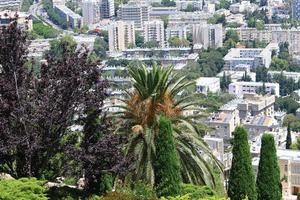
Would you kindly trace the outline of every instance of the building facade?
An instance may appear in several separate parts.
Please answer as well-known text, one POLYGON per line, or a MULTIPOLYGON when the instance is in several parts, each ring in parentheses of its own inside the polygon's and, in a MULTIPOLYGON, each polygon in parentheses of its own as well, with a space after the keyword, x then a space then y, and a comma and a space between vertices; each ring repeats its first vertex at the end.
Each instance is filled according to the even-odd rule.
POLYGON ((222 25, 220 24, 213 24, 215 25, 209 24, 196 24, 198 25, 193 25, 193 43, 196 44, 201 44, 204 46, 202 47, 206 49, 209 47, 214 48, 218 48, 223 46, 223 36, 222 38, 223 32, 222 25))
POLYGON ((115 15, 115 11, 114 0, 100 0, 100 14, 101 18, 110 18, 114 16, 115 15))
POLYGON ((220 92, 220 79, 215 77, 201 77, 196 80, 196 92, 206 94, 209 92, 217 93, 220 92))
POLYGON ((68 28, 69 27, 73 29, 76 28, 80 28, 82 26, 83 20, 81 16, 75 13, 66 6, 64 5, 55 5, 54 8, 55 12, 63 18, 68 28))
POLYGON ((130 1, 129 3, 122 5, 121 5, 119 10, 118 13, 119 18, 123 21, 134 21, 135 28, 138 29, 142 30, 144 22, 149 21, 150 17, 150 12, 151 8, 147 3, 130 1))
POLYGON ((273 94, 278 97, 280 96, 279 91, 279 84, 277 83, 272 83, 254 82, 237 82, 229 84, 229 92, 230 94, 234 94, 241 97, 242 96, 245 94, 256 94, 259 89, 265 87, 265 92, 269 94, 273 94))
POLYGON ((128 22, 120 21, 116 21, 108 26, 109 47, 109 51, 114 52, 122 51, 128 48, 129 45, 135 45, 135 29, 134 22, 128 22))
POLYGON ((83 21, 85 25, 89 26, 99 22, 100 20, 100 6, 99 1, 95 0, 83 0, 82 5, 82 9, 83 21))
POLYGON ((155 41, 159 43, 160 47, 164 47, 165 46, 164 31, 164 24, 162 20, 154 20, 150 21, 146 21, 144 22, 143 31, 144 41, 146 42, 155 41))

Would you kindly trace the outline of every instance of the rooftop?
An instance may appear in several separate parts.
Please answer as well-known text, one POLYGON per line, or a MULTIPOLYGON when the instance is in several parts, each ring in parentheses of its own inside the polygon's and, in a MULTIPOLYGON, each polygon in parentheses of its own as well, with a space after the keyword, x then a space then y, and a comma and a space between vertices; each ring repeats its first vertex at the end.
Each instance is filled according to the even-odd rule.
POLYGON ((220 79, 215 77, 201 77, 196 80, 196 85, 210 85, 220 81, 220 79))

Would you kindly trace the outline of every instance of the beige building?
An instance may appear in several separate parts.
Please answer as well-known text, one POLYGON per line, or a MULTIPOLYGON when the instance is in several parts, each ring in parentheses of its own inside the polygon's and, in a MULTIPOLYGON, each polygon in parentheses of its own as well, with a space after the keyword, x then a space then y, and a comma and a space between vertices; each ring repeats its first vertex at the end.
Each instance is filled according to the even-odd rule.
POLYGON ((243 100, 239 103, 238 103, 237 107, 239 111, 239 115, 241 119, 245 119, 248 116, 255 116, 262 115, 272 117, 274 116, 275 95, 265 95, 265 96, 253 94, 244 94, 243 96, 243 100))
POLYGON ((214 113, 209 117, 207 121, 207 125, 212 129, 209 135, 213 137, 221 138, 225 139, 229 139, 233 137, 232 134, 235 128, 239 125, 240 121, 237 109, 232 111, 223 111, 218 113, 214 113))
POLYGON ((128 22, 120 21, 116 21, 108 26, 109 46, 109 51, 112 52, 122 51, 128 48, 129 45, 135 46, 135 29, 134 22, 128 22))
POLYGON ((153 20, 151 21, 145 21, 143 27, 143 34, 145 42, 155 41, 159 43, 160 47, 164 47, 165 46, 164 31, 164 24, 162 20, 153 20))

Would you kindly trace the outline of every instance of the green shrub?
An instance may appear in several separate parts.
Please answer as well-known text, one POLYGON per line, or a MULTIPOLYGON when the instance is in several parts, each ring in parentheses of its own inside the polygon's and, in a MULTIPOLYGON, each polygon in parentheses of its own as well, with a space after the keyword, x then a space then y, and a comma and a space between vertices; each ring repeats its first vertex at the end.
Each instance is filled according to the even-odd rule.
POLYGON ((181 194, 183 195, 188 194, 191 198, 192 199, 197 199, 206 197, 215 196, 216 194, 210 187, 206 186, 200 186, 189 184, 183 184, 182 186, 182 190, 181 194))
POLYGON ((15 199, 22 200, 47 200, 46 193, 45 195, 46 189, 44 186, 45 181, 40 181, 34 178, 20 178, 22 179, 14 180, 0 180, 0 199, 3 200, 17 200, 15 199))

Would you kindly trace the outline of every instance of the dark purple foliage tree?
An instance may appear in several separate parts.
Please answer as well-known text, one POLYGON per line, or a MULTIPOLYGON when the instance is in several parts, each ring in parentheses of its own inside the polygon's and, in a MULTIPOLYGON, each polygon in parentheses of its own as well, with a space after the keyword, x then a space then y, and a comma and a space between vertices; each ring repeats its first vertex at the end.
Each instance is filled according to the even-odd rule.
POLYGON ((106 90, 107 86, 106 82, 100 80, 100 71, 95 63, 88 62, 89 51, 84 48, 75 49, 70 47, 68 42, 62 41, 56 45, 60 52, 59 59, 50 52, 46 56, 46 63, 42 64, 39 75, 34 75, 33 70, 27 57, 28 42, 26 32, 18 27, 17 23, 13 22, 10 26, 1 28, 0 33, 0 167, 7 172, 17 177, 31 176, 42 177, 49 167, 51 158, 58 153, 65 150, 61 144, 61 140, 69 131, 69 127, 79 122, 84 125, 82 142, 79 149, 72 151, 82 164, 86 179, 87 190, 92 190, 93 184, 98 182, 102 174, 107 172, 117 173, 122 156, 119 138, 110 134, 110 121, 103 110, 103 102, 107 97, 106 90))

